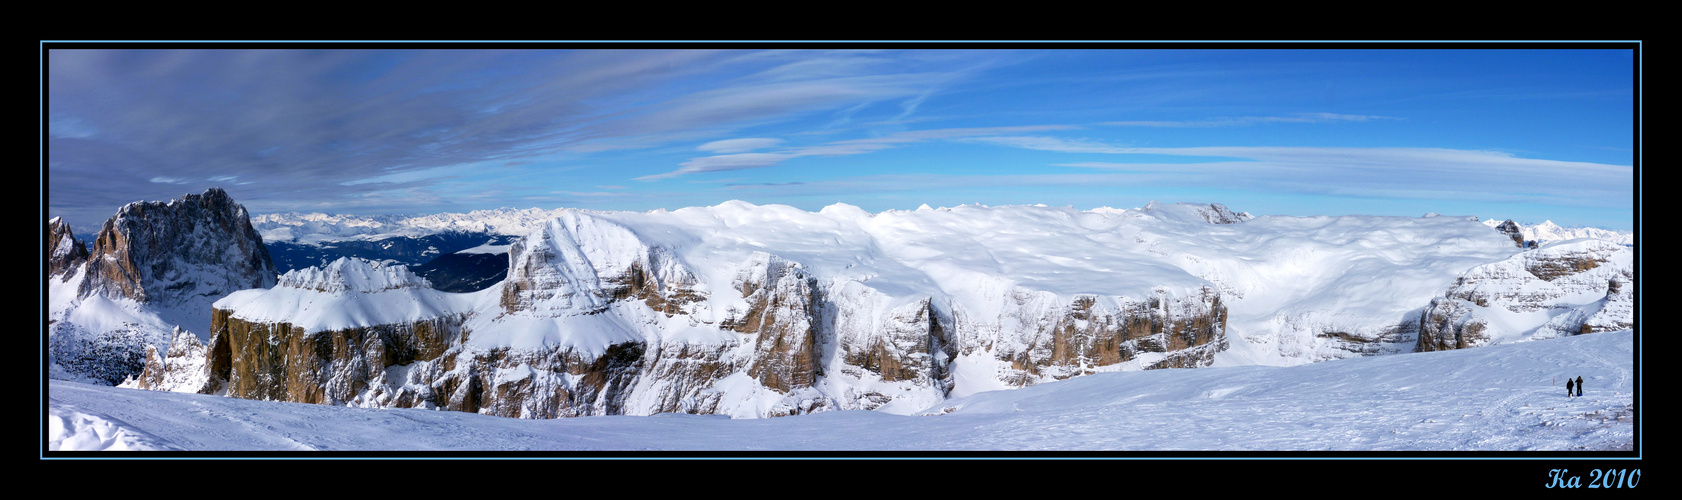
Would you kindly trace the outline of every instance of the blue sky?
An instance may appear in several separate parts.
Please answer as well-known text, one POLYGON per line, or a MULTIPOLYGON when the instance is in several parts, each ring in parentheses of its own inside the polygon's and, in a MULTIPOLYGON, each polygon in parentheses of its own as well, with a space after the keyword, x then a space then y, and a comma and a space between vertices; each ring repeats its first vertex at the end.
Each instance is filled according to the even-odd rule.
POLYGON ((312 50, 218 48, 154 50, 62 44, 45 51, 46 213, 88 232, 130 200, 166 200, 220 185, 252 212, 429 213, 495 208, 673 209, 735 200, 812 209, 843 202, 874 211, 972 203, 1134 208, 1150 201, 1217 202, 1259 215, 1420 215, 1426 212, 1629 229, 1633 228, 1636 60, 1630 45, 1468 45, 1430 51, 1403 44, 1264 46, 1218 44, 1177 51, 1125 44, 1084 51, 1053 44, 967 50, 899 45, 879 51, 809 45, 583 50, 452 46, 450 50, 361 50, 356 44, 312 50))

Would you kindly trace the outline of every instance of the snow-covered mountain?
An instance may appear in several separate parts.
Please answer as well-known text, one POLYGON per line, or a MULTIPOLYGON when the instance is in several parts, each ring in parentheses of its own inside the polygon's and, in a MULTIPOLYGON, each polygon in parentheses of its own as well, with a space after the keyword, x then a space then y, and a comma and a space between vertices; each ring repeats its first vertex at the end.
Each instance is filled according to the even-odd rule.
MULTIPOLYGON (((476 293, 442 293, 405 265, 351 258, 294 270, 267 284, 238 292, 199 284, 211 338, 195 348, 196 335, 169 334, 183 315, 150 307, 111 305, 54 287, 52 313, 60 330, 80 328, 143 342, 99 340, 88 345, 118 345, 137 386, 263 399, 372 407, 422 407, 532 418, 604 414, 709 413, 754 418, 856 408, 906 414, 952 398, 1103 372, 1175 367, 1304 364, 1323 360, 1409 352, 1463 325, 1500 319, 1503 333, 1465 346, 1630 327, 1634 286, 1627 248, 1597 242, 1565 243, 1527 250, 1474 217, 1257 217, 1215 204, 1150 204, 1140 209, 966 206, 871 213, 840 203, 816 212, 733 201, 712 207, 646 212, 503 210, 413 218, 271 217, 266 223, 310 244, 428 237, 442 231, 525 231, 505 249, 492 240, 480 248, 507 255, 505 279, 476 293), (1493 311, 1441 312, 1444 306, 1512 308, 1506 299, 1526 294, 1522 322, 1493 311), (1478 304, 1475 295, 1504 298, 1478 304)), ((173 258, 176 288, 194 259, 173 258)), ((236 258, 251 234, 224 244, 236 258)), ((80 275, 54 281, 85 288, 80 275)), ((212 286, 229 280, 201 273, 212 286)))
MULTIPOLYGON (((840 408, 911 412, 946 397, 1122 368, 1206 366, 1224 342, 1225 310, 1218 291, 1194 276, 1139 276, 1127 282, 1083 280, 1088 290, 1047 288, 1089 264, 1041 259, 1042 234, 1020 233, 1038 218, 1060 219, 1070 214, 998 211, 981 207, 874 215, 840 204, 818 213, 734 202, 714 207, 642 214, 567 211, 513 246, 508 280, 479 293, 431 295, 370 285, 320 297, 323 287, 287 278, 275 290, 239 292, 217 303, 218 339, 212 341, 211 356, 223 345, 234 359, 259 360, 221 372, 234 396, 370 406, 425 406, 529 417, 678 411, 760 417, 840 408), (936 246, 952 252, 954 242, 935 239, 933 233, 962 234, 1005 259, 988 268, 965 268, 972 252, 931 253, 936 246), (321 355, 272 357, 261 339, 280 338, 280 350, 321 355), (349 381, 318 394, 319 381, 292 382, 300 376, 349 381), (383 371, 400 363, 402 376, 383 371), (249 381, 288 380, 284 385, 249 381)), ((371 263, 341 259, 319 275, 369 274, 371 263)), ((1084 231, 1064 218, 1061 231, 1084 231)))
POLYGON ((275 286, 275 270, 261 238, 249 223, 248 213, 222 190, 213 188, 202 194, 190 194, 170 202, 137 202, 126 205, 107 221, 84 259, 75 251, 82 243, 58 228, 63 222, 49 222, 49 257, 47 345, 49 371, 56 377, 97 380, 113 384, 140 372, 147 348, 166 349, 176 326, 207 336, 210 332, 210 304, 235 290, 275 286))
MULTIPOLYGON (((1634 246, 1636 237, 1632 231, 1616 231, 1590 227, 1562 227, 1548 220, 1539 224, 1527 225, 1514 223, 1524 240, 1537 242, 1537 246, 1545 246, 1560 242, 1581 239, 1594 239, 1608 241, 1626 246, 1634 246)), ((1486 226, 1497 227, 1505 223, 1511 223, 1511 220, 1501 221, 1492 218, 1482 221, 1486 226)))
POLYGON ((1218 205, 1152 204, 1137 210, 967 206, 871 214, 843 204, 812 212, 732 201, 718 206, 642 213, 565 210, 511 246, 508 279, 479 293, 453 294, 432 291, 405 269, 351 259, 288 274, 275 289, 239 292, 217 303, 217 325, 208 356, 247 361, 212 367, 211 383, 241 397, 367 406, 427 407, 524 417, 685 412, 761 417, 846 408, 906 413, 952 397, 1106 371, 1241 364, 1289 364, 1415 350, 1425 309, 1467 270, 1524 253, 1504 235, 1465 217, 1252 217, 1218 205))

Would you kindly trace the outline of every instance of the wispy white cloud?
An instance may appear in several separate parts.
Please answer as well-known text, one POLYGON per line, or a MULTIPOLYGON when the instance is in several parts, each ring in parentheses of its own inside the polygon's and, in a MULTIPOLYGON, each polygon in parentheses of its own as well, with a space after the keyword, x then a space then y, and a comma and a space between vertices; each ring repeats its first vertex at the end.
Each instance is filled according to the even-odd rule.
POLYGON ((162 176, 154 176, 149 181, 153 183, 174 184, 186 184, 187 180, 182 178, 178 178, 162 176))
POLYGON ((1101 125, 1140 127, 1169 127, 1180 128, 1203 127, 1235 127, 1287 123, 1321 123, 1344 122, 1362 122, 1378 120, 1395 120, 1400 118, 1371 115, 1356 115, 1325 113, 1301 113, 1287 116, 1262 116, 1224 117, 1205 120, 1177 121, 1122 121, 1102 122, 1101 125))
POLYGON ((989 136, 962 138, 966 141, 986 143, 1028 149, 1069 153, 1096 153, 1117 154, 1140 153, 1140 148, 1117 146, 1084 139, 1070 139, 1041 136, 989 136))
POLYGON ((768 138, 739 138, 714 141, 700 145, 696 149, 702 151, 724 154, 742 153, 776 146, 784 142, 782 139, 768 138))
POLYGON ((620 197, 633 195, 633 193, 625 192, 589 192, 567 191, 551 191, 550 194, 561 194, 578 197, 593 197, 597 198, 604 197, 620 197))
POLYGON ((206 180, 216 184, 227 185, 247 185, 255 183, 255 181, 251 181, 239 182, 239 177, 231 175, 220 175, 206 178, 206 180))
POLYGON ((663 174, 639 177, 634 180, 655 180, 693 173, 735 170, 764 167, 776 164, 798 155, 783 153, 740 153, 734 154, 695 158, 680 164, 681 168, 677 170, 663 174))
POLYGON ((1056 165, 1122 172, 1165 174, 1180 177, 1183 182, 1247 189, 1279 189, 1289 192, 1322 193, 1368 196, 1427 197, 1486 196, 1535 196, 1551 198, 1592 197, 1626 201, 1633 195, 1633 166, 1523 158, 1502 152, 1428 148, 1221 147, 1161 148, 1098 148, 1086 143, 1065 144, 1054 141, 1002 141, 998 143, 1045 150, 1067 152, 1219 157, 1247 160, 1186 163, 1071 162, 1056 165))
MULTIPOLYGON (((664 179, 687 174, 769 167, 793 158, 809 156, 843 156, 864 154, 912 143, 936 140, 960 140, 1016 133, 1074 129, 1079 127, 1064 125, 1039 125, 1029 126, 958 128, 905 131, 879 137, 836 141, 810 146, 785 148, 776 152, 764 153, 739 153, 696 158, 680 163, 680 168, 670 172, 636 178, 644 181, 664 179)), ((730 141, 716 141, 702 146, 703 148, 716 143, 730 141)), ((736 139, 758 141, 762 139, 736 139)))

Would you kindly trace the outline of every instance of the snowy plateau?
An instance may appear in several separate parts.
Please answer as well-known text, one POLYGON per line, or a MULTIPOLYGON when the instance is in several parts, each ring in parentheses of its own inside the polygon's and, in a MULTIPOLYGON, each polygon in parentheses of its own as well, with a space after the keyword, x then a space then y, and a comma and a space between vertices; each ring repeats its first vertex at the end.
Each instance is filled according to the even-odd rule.
POLYGON ((56 219, 48 224, 45 448, 52 450, 1631 450, 1634 446, 1637 275, 1632 234, 1605 232, 1523 232, 1466 216, 1254 216, 1214 204, 1152 204, 1135 209, 971 205, 873 213, 840 203, 816 212, 740 202, 670 211, 506 210, 386 219, 303 214, 249 217, 219 189, 170 202, 130 204, 111 219, 88 252, 56 219), (347 257, 278 274, 263 247, 267 239, 328 248, 336 243, 447 233, 494 236, 459 253, 505 255, 502 279, 474 292, 447 293, 399 262, 347 257), (1581 375, 1590 388, 1583 399, 1558 395, 1566 377, 1581 375))

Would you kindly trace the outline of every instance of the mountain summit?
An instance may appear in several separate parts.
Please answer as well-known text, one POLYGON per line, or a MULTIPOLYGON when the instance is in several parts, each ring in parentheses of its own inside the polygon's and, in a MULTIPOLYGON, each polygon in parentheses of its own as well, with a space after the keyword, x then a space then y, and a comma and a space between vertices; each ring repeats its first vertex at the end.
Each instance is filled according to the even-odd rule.
POLYGON ((211 303, 240 289, 273 287, 276 283, 276 271, 260 235, 251 225, 246 209, 217 187, 200 194, 189 194, 169 202, 130 202, 104 223, 89 252, 76 253, 81 246, 56 218, 48 224, 50 274, 62 277, 49 281, 48 354, 54 374, 114 383, 139 372, 147 346, 166 350, 176 325, 208 337, 211 303))
POLYGON ((111 298, 128 298, 144 304, 176 306, 200 297, 219 297, 240 289, 273 287, 276 271, 261 237, 253 228, 245 208, 235 202, 221 188, 212 188, 201 194, 192 194, 167 202, 135 202, 126 205, 105 222, 95 242, 88 266, 88 279, 83 282, 79 295, 102 293, 111 298))

